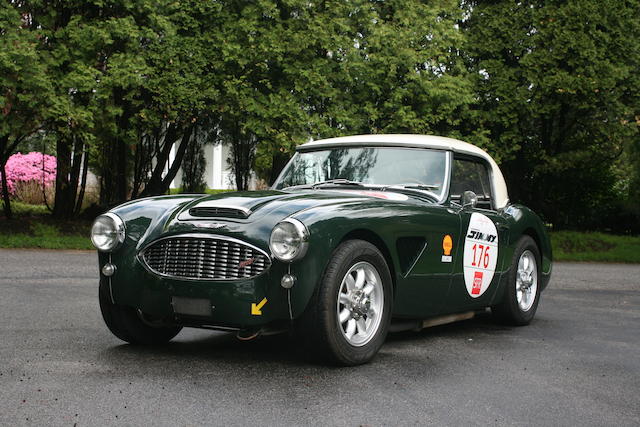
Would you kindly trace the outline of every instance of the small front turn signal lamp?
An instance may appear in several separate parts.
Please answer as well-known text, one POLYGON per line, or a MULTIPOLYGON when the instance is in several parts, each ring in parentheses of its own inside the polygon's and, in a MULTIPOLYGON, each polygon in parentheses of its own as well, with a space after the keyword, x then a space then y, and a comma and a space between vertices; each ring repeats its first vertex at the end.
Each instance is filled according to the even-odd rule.
POLYGON ((296 277, 290 274, 286 274, 282 277, 281 282, 281 286, 286 289, 291 289, 294 285, 296 281, 296 277))
POLYGON ((106 263, 102 268, 101 271, 104 276, 109 277, 116 273, 116 267, 114 264, 110 263, 106 263))

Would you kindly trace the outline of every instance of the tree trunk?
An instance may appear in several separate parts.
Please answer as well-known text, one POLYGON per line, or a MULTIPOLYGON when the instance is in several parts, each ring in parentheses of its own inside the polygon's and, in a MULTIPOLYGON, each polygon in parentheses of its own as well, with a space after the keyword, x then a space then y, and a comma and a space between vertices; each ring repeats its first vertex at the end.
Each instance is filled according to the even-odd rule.
POLYGON ((182 137, 180 145, 177 150, 173 162, 169 168, 167 173, 164 178, 162 182, 162 186, 161 193, 166 193, 169 188, 171 182, 175 177, 178 171, 182 164, 183 159, 187 148, 196 125, 194 123, 192 126, 188 127, 182 137))
POLYGON ((9 159, 0 158, 0 169, 2 188, 2 193, 4 208, 4 212, 6 219, 12 219, 12 214, 9 195, 8 184, 6 176, 6 161, 9 159))
POLYGON ((70 141, 63 136, 59 136, 56 145, 57 162, 54 207, 53 212, 53 216, 57 218, 64 219, 68 218, 73 211, 75 204, 75 199, 70 197, 70 193, 69 189, 70 185, 69 178, 71 170, 71 158, 70 141))
MULTIPOLYGON (((183 134, 180 144, 177 149, 175 157, 173 161, 169 166, 168 171, 164 178, 161 176, 165 166, 168 162, 170 150, 173 143, 171 139, 166 139, 164 145, 163 150, 156 164, 151 178, 140 195, 142 197, 162 194, 166 193, 170 185, 181 165, 185 153, 195 126, 195 123, 187 128, 183 134)), ((170 137, 168 132, 165 138, 170 137)), ((175 135, 175 131, 171 134, 175 135)))
POLYGON ((128 184, 127 163, 128 161, 127 156, 128 152, 126 143, 122 138, 118 137, 116 143, 116 163, 114 166, 117 172, 115 182, 115 201, 118 205, 128 199, 128 184))
POLYGON ((161 150, 158 150, 159 154, 156 163, 149 180, 146 184, 144 190, 140 193, 140 197, 162 194, 161 190, 162 188, 162 175, 165 165, 167 165, 169 159, 171 148, 174 143, 177 139, 177 130, 176 125, 169 125, 169 126, 164 137, 164 144, 161 150))
POLYGON ((80 137, 73 135, 70 140, 63 137, 59 138, 56 146, 57 150, 57 167, 55 197, 53 216, 60 219, 67 219, 72 218, 76 211, 76 201, 79 183, 81 167, 83 157, 84 143, 80 137), (73 151, 70 150, 73 146, 73 151))
POLYGON ((238 191, 244 191, 248 189, 248 183, 250 175, 252 159, 253 141, 254 136, 244 134, 240 128, 240 124, 236 121, 232 124, 231 135, 231 146, 233 161, 233 165, 232 166, 235 177, 236 187, 238 191))
POLYGON ((272 156, 272 165, 270 173, 268 185, 273 185, 290 158, 287 154, 283 153, 276 149, 272 156))

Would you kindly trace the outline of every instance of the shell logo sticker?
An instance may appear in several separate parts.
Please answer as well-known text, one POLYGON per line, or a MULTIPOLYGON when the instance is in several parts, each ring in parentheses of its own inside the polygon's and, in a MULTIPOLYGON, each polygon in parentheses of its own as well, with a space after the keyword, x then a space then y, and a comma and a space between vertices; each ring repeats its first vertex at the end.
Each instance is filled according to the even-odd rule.
POLYGON ((444 236, 442 244, 443 250, 443 254, 441 260, 442 262, 446 262, 448 263, 452 262, 451 251, 453 247, 453 242, 451 236, 447 234, 447 235, 444 236))
POLYGON ((464 278, 466 287, 469 294, 472 298, 480 297, 488 288, 494 276, 497 261, 498 251, 498 234, 494 223, 485 215, 478 213, 472 213, 465 238, 463 262, 464 278))

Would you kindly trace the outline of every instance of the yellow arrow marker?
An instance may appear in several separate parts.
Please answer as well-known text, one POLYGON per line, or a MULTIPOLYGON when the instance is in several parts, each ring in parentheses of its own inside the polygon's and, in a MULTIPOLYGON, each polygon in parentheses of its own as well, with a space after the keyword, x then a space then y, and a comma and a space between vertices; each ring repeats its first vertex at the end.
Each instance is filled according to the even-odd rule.
POLYGON ((261 310, 263 306, 267 303, 267 299, 266 297, 258 304, 252 303, 251 310, 251 314, 257 316, 262 315, 262 311, 261 310))

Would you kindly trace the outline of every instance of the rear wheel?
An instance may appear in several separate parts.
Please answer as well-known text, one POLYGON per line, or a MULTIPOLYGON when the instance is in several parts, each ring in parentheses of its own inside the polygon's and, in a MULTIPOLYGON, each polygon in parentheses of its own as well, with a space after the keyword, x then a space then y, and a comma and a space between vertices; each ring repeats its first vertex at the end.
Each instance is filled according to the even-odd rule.
POLYGON ((391 315, 392 299, 392 284, 389 269, 383 256, 375 246, 363 240, 350 240, 340 245, 334 252, 326 268, 321 282, 315 292, 301 321, 301 332, 308 345, 313 348, 313 354, 318 354, 331 361, 343 365, 355 365, 368 362, 374 357, 385 340, 391 315))
POLYGON ((111 301, 108 285, 101 283, 99 289, 99 300, 101 312, 104 320, 110 331, 117 337, 122 340, 132 344, 153 345, 163 344, 169 341, 179 333, 182 327, 178 326, 168 326, 159 320, 151 319, 140 311, 131 307, 114 304, 111 301))
POLYGON ((535 242, 530 236, 523 236, 516 245, 509 274, 502 301, 492 308, 492 312, 501 320, 511 324, 520 325, 529 324, 533 318, 537 309, 540 295, 539 281, 540 271, 540 252, 535 242))

